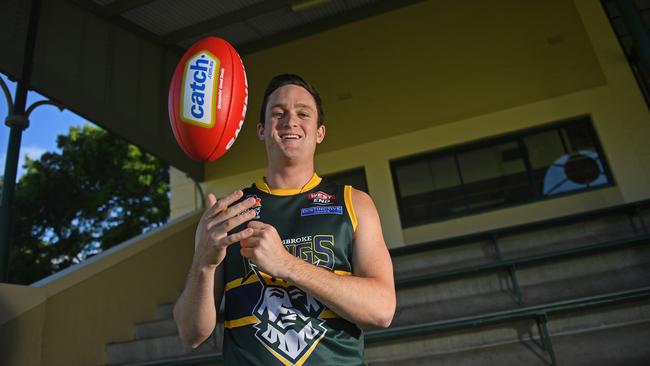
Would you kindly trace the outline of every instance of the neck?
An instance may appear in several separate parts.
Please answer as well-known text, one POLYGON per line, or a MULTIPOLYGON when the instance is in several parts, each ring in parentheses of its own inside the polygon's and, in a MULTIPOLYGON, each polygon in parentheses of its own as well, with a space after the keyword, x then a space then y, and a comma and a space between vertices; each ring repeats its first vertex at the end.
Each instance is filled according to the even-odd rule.
POLYGON ((290 189, 301 188, 307 184, 313 176, 314 172, 313 160, 310 164, 293 165, 277 167, 269 165, 268 172, 265 178, 268 186, 272 189, 290 189))

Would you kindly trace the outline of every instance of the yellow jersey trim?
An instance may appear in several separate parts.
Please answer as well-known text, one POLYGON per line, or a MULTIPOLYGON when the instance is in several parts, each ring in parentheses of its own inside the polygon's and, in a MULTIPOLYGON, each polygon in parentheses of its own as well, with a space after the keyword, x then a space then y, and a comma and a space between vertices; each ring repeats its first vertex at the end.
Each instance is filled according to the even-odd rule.
POLYGON ((339 318, 339 316, 335 313, 329 309, 325 309, 320 315, 319 317, 322 319, 328 319, 335 318, 339 318))
POLYGON ((256 275, 253 274, 244 281, 244 278, 238 278, 234 280, 228 282, 225 286, 225 291, 228 291, 234 288, 245 285, 258 282, 259 281, 256 275))
POLYGON ((315 172, 312 177, 302 188, 280 189, 271 189, 267 184, 264 177, 259 178, 255 185, 258 189, 266 193, 279 196, 286 196, 299 194, 310 190, 314 188, 320 184, 322 180, 315 172))
POLYGON ((356 230, 358 223, 357 217, 352 203, 352 188, 349 184, 344 187, 344 196, 346 208, 350 217, 352 224, 354 233, 356 230))
POLYGON ((236 319, 227 321, 224 322, 224 328, 229 329, 255 324, 259 323, 259 320, 254 316, 248 316, 236 319))

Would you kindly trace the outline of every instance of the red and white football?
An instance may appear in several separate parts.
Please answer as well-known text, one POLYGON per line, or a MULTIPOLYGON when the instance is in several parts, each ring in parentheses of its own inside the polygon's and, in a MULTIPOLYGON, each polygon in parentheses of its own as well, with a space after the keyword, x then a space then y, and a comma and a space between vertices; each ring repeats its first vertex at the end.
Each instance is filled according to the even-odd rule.
POLYGON ((242 127, 246 113, 248 96, 246 75, 241 58, 234 48, 225 40, 215 37, 208 37, 199 41, 187 50, 177 65, 170 84, 168 96, 168 109, 171 126, 175 137, 182 150, 192 159, 204 161, 214 161, 226 153, 234 143, 242 127))

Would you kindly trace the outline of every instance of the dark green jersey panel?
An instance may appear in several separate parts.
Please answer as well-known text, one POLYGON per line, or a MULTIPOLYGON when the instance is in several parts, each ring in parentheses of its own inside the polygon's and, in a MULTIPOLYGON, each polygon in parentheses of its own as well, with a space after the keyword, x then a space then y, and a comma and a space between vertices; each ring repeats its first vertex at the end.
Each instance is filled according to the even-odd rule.
MULTIPOLYGON (((240 244, 228 246, 224 267, 225 271, 225 324, 224 357, 226 365, 363 365, 363 333, 356 325, 338 316, 309 294, 285 280, 271 277, 261 272, 240 255, 240 244)), ((258 200, 254 209, 257 214, 256 219, 274 226, 278 232, 286 249, 294 255, 310 263, 341 275, 350 275, 353 271, 351 258, 356 219, 350 209, 350 186, 341 186, 314 176, 318 180, 312 188, 293 195, 275 195, 257 184, 245 189, 243 199, 253 196, 258 200)))

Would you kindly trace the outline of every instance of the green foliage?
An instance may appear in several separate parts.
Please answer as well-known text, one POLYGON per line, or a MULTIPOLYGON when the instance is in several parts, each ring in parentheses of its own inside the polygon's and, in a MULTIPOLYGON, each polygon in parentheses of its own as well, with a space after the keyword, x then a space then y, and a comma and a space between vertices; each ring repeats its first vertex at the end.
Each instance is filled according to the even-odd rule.
POLYGON ((87 125, 82 127, 71 127, 68 135, 58 135, 57 144, 61 152, 47 152, 37 160, 27 159, 25 166, 26 172, 21 178, 16 187, 10 261, 10 282, 28 284, 81 261, 88 257, 165 223, 169 214, 169 181, 168 166, 150 154, 101 129, 87 125))

